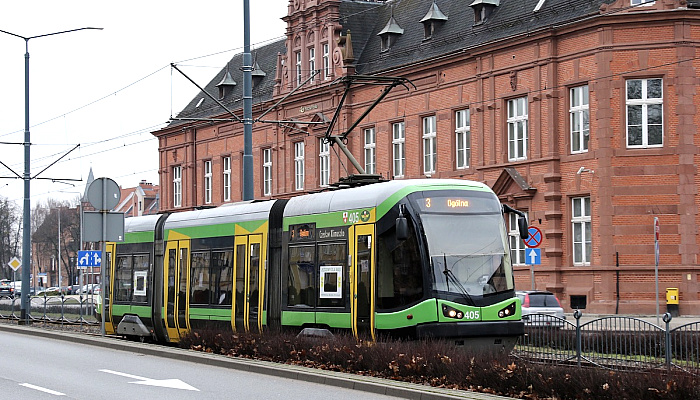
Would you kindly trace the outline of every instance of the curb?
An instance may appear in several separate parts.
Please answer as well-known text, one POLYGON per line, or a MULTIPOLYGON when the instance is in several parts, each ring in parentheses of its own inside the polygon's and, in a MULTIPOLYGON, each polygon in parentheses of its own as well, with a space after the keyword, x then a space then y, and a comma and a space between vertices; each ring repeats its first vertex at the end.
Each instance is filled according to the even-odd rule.
POLYGON ((462 399, 473 400, 503 400, 512 398, 483 393, 439 388, 429 386, 365 376, 277 363, 267 361, 244 359, 161 345, 132 342, 117 338, 48 330, 28 326, 0 323, 0 331, 9 332, 106 348, 168 358, 181 361, 199 363, 207 365, 308 382, 409 399, 424 400, 462 399))

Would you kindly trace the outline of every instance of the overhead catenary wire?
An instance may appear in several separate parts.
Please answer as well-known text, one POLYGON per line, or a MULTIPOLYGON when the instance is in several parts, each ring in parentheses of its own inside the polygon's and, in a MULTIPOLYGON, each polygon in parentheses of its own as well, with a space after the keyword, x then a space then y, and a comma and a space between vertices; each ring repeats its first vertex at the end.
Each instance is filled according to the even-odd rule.
MULTIPOLYGON (((41 122, 32 126, 36 127, 76 112, 86 108, 129 88, 136 85, 168 67, 164 66, 125 86, 118 90, 84 105, 50 119, 41 122)), ((697 60, 700 56, 686 59, 674 61, 669 63, 642 68, 637 69, 633 71, 627 71, 597 78, 589 80, 589 82, 594 82, 635 72, 647 71, 656 68, 697 60)), ((237 48, 209 54, 180 61, 179 63, 200 59, 233 51, 239 50, 240 47, 237 48)), ((118 138, 141 133, 131 133, 82 145, 87 146, 105 143, 118 138)), ((536 93, 565 87, 563 84, 555 87, 539 88, 531 91, 528 93, 536 93)), ((498 96, 472 103, 475 104, 491 102, 506 98, 503 96, 498 96)), ((119 148, 124 146, 118 146, 94 153, 83 155, 81 153, 80 157, 86 157, 90 155, 102 153, 119 148)), ((286 36, 280 36, 260 43, 274 42, 286 36)), ((618 10, 614 10, 604 14, 603 15, 608 15, 628 9, 626 8, 618 10)), ((4 134, 0 134, 1 137, 21 131, 17 131, 4 134)), ((355 13, 358 14, 371 11, 366 10, 355 13)), ((453 109, 451 107, 446 107, 439 110, 453 109)), ((171 90, 171 112, 172 110, 172 88, 171 90)), ((136 144, 142 143, 149 140, 133 143, 136 144)), ((382 4, 374 8, 384 7, 382 4)), ((592 17, 599 17, 602 16, 598 14, 592 17)), ((154 124, 151 128, 159 126, 154 124)), ((55 152, 54 156, 60 154, 55 152)), ((41 144, 32 144, 36 146, 41 144)))

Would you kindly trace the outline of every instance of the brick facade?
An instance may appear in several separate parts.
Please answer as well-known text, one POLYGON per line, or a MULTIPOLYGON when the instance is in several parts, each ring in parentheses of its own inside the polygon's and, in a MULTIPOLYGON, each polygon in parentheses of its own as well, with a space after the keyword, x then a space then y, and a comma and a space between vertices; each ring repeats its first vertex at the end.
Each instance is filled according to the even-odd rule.
MULTIPOLYGON (((555 291, 567 310, 584 295, 587 313, 654 313, 655 268, 653 219, 660 218, 659 298, 664 311, 666 286, 680 288, 680 313, 694 313, 700 303, 698 184, 699 77, 700 10, 687 8, 685 0, 659 0, 649 6, 630 8, 629 0, 601 1, 599 13, 555 28, 541 29, 371 73, 408 78, 417 88, 396 88, 347 136, 347 145, 360 163, 364 165, 364 129, 375 129, 376 174, 393 179, 392 124, 405 123, 406 178, 424 178, 423 118, 436 117, 437 164, 432 177, 470 179, 484 182, 495 189, 502 201, 528 213, 530 225, 539 227, 544 234, 541 265, 535 266, 535 288, 555 291), (627 143, 627 84, 632 81, 651 85, 661 79, 662 146, 630 147, 627 143), (590 138, 587 151, 572 152, 571 89, 587 86, 590 138), (521 157, 509 157, 508 101, 525 97, 527 108, 527 136, 521 157), (574 199, 590 198, 591 253, 584 263, 575 262, 574 199), (456 111, 470 109, 471 157, 468 168, 457 168, 456 111)), ((330 70, 326 80, 322 70, 312 83, 295 92, 262 119, 272 121, 300 121, 279 123, 255 122, 253 129, 255 198, 282 198, 319 190, 319 146, 327 125, 306 123, 330 120, 343 93, 343 86, 328 84, 334 79, 360 69, 348 52, 348 42, 357 35, 355 29, 348 35, 339 0, 299 0, 288 4, 286 52, 278 56, 275 70, 266 73, 275 80, 272 98, 254 104, 254 118, 296 88, 296 52, 302 52, 302 66, 309 64, 308 48, 315 47, 316 68, 322 68, 323 44, 329 45, 330 70), (304 190, 295 190, 295 145, 304 142, 304 190), (263 150, 272 149, 272 196, 263 196, 263 150)), ((241 200, 243 126, 237 122, 177 122, 159 132, 161 208, 164 212, 204 207, 204 162, 212 161, 212 206, 224 204, 223 158, 231 157, 231 201, 241 200), (173 166, 182 166, 182 206, 173 207, 173 166)), ((379 86, 354 86, 339 115, 333 134, 343 132, 379 96, 379 86)), ((330 160, 330 182, 356 172, 345 156, 333 145, 330 160)), ((516 266, 516 288, 531 289, 530 266, 516 266)), ((451 10, 457 1, 438 1, 440 8, 451 10)), ((376 60, 393 56, 387 52, 374 55, 376 60)), ((308 70, 302 68, 302 79, 308 78, 308 70)), ((371 34, 367 43, 381 39, 371 34)), ((641 122, 648 131, 653 122, 641 122)), ((401 23, 398 5, 394 14, 401 23)), ((413 1, 424 6, 432 1, 413 1)), ((417 23, 409 29, 424 29, 417 23)))

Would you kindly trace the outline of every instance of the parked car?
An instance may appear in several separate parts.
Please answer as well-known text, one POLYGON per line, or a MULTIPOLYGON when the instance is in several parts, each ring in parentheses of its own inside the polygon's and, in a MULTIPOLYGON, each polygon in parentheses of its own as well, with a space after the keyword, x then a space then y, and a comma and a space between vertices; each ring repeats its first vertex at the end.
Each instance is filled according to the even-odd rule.
POLYGON ((47 296, 53 296, 60 295, 60 292, 59 287, 49 287, 43 290, 37 291, 37 295, 40 296, 46 295, 47 296))
POLYGON ((522 318, 526 326, 539 327, 549 327, 560 328, 564 327, 564 322, 565 318, 564 311, 557 297, 552 293, 548 291, 516 291, 516 296, 521 300, 522 306, 522 318))
POLYGON ((0 280, 0 296, 8 296, 10 297, 14 296, 14 287, 10 281, 6 279, 2 279, 4 280, 0 280))
POLYGON ((97 294, 99 291, 100 285, 95 283, 93 284, 87 284, 82 287, 81 292, 81 293, 86 294, 97 294))

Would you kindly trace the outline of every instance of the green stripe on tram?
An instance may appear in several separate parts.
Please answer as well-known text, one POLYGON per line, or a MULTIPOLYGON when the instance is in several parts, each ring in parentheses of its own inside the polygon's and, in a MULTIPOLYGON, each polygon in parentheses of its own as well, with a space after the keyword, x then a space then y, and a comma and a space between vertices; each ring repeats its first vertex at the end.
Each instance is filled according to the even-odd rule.
POLYGON ((435 299, 428 299, 409 308, 395 312, 385 313, 376 313, 375 320, 375 325, 376 329, 392 329, 405 327, 425 323, 434 322, 438 320, 436 301, 435 299), (413 317, 408 318, 409 314, 413 317))
POLYGON ((231 317, 231 309, 196 308, 189 308, 189 315, 191 319, 208 320, 206 319, 217 320, 226 320, 230 321, 231 317))
POLYGON ((124 236, 124 241, 119 244, 143 243, 154 242, 154 231, 147 231, 149 232, 143 231, 145 232, 136 232, 126 233, 124 236))
POLYGON ((124 305, 114 304, 110 307, 112 307, 112 315, 117 316, 122 316, 126 314, 133 314, 138 316, 141 318, 146 318, 150 319, 152 316, 152 307, 148 306, 124 305))

